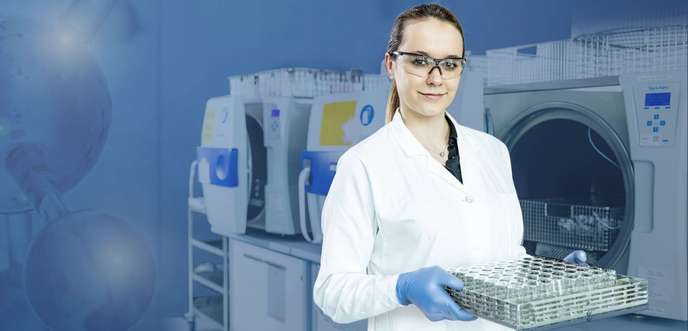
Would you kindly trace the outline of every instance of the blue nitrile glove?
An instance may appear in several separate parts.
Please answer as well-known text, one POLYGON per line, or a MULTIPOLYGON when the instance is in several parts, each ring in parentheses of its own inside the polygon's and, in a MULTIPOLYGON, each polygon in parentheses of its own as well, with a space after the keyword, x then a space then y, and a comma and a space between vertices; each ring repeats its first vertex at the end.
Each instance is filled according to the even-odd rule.
POLYGON ((446 286, 454 289, 458 291, 463 288, 463 282, 440 267, 435 266, 415 270, 417 271, 399 274, 396 286, 396 292, 398 300, 401 304, 406 305, 413 303, 424 313, 429 320, 434 321, 445 320, 457 320, 470 321, 476 319, 476 317, 462 309, 450 296, 444 288, 446 286))
POLYGON ((563 260, 565 262, 578 265, 586 265, 587 267, 587 256, 584 250, 575 250, 565 257, 563 260))

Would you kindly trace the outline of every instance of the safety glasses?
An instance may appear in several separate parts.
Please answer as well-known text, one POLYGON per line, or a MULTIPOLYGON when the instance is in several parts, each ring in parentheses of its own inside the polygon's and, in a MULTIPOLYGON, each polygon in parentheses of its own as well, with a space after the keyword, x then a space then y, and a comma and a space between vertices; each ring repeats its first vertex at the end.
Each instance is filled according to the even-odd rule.
POLYGON ((435 59, 429 56, 419 53, 399 51, 393 51, 388 53, 395 59, 399 59, 403 69, 410 74, 424 78, 430 75, 431 72, 437 67, 443 80, 457 79, 460 75, 465 65, 466 61, 466 57, 451 57, 443 59, 435 59))

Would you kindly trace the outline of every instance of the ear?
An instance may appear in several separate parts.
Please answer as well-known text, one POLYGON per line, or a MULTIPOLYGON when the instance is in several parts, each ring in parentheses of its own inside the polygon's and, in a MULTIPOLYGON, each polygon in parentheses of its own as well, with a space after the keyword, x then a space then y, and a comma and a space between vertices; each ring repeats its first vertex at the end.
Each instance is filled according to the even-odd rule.
POLYGON ((385 53, 384 60, 385 68, 389 79, 392 80, 394 79, 394 72, 393 68, 394 62, 392 57, 389 53, 385 53))

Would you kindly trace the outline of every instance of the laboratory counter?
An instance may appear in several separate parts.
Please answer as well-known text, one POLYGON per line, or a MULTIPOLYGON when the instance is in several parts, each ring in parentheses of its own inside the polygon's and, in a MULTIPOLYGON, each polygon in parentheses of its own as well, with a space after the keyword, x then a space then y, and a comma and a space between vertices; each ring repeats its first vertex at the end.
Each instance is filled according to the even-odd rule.
POLYGON ((229 238, 248 243, 253 245, 271 250, 287 255, 295 257, 311 262, 319 264, 320 262, 321 245, 307 242, 301 235, 280 235, 267 233, 264 231, 248 228, 245 234, 233 234, 228 236, 229 238))

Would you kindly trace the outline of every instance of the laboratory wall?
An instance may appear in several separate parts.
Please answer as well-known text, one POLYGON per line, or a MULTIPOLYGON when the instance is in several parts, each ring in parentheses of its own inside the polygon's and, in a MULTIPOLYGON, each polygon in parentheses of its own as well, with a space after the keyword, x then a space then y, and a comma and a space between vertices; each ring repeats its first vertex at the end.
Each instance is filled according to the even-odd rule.
MULTIPOLYGON (((184 321, 189 309, 188 218, 189 170, 199 147, 207 99, 229 94, 229 76, 290 67, 341 70, 357 69, 368 74, 378 74, 393 20, 400 12, 423 1, 367 0, 334 1, 206 0, 1 0, 0 5, 0 330, 174 330, 173 321, 184 321)), ((438 2, 453 11, 464 26, 466 49, 475 55, 484 55, 487 50, 571 38, 573 21, 597 22, 618 17, 636 16, 659 6, 687 11, 684 1, 457 0, 438 2)))

